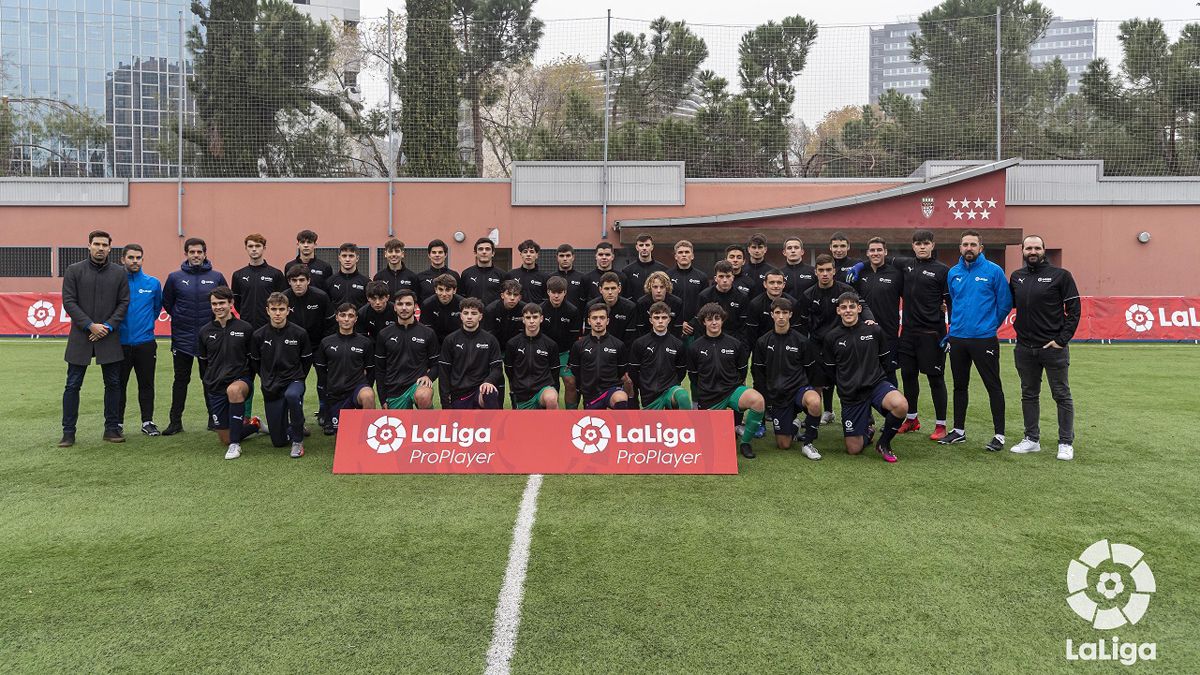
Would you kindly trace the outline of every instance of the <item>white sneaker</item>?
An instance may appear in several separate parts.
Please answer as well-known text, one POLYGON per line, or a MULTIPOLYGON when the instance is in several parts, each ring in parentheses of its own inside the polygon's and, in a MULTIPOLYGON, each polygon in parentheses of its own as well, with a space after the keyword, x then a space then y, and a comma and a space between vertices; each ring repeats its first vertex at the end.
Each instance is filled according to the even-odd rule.
POLYGON ((1016 445, 1009 449, 1011 453, 1024 454, 1039 452, 1041 450, 1039 442, 1025 438, 1016 445))
POLYGON ((811 444, 806 444, 800 449, 804 456, 811 460, 820 460, 822 457, 816 448, 811 444))
POLYGON ((227 451, 223 459, 230 460, 240 458, 241 452, 240 444, 235 443, 231 443, 228 447, 227 451))
POLYGON ((1073 459, 1074 451, 1073 446, 1068 444, 1059 444, 1058 447, 1057 459, 1068 461, 1073 459))
POLYGON ((835 420, 833 411, 825 411, 821 417, 820 424, 825 425, 832 423, 835 420))

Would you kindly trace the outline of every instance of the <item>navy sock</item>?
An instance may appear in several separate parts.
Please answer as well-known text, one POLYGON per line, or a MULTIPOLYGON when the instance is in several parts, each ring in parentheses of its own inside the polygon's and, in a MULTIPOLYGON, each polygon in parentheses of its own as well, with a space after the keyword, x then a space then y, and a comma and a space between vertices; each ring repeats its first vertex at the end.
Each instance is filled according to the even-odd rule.
POLYGON ((612 405, 612 409, 617 410, 624 410, 629 408, 629 404, 628 401, 621 401, 619 402, 614 402, 612 405))
POLYGON ((811 443, 817 440, 820 426, 820 416, 810 415, 806 413, 803 424, 804 432, 802 435, 802 440, 807 443, 811 443))
POLYGON ((904 421, 904 417, 896 417, 890 414, 886 417, 883 431, 879 442, 885 447, 890 447, 890 442, 898 432, 899 428, 904 421))
MULTIPOLYGON (((235 414, 231 411, 229 418, 229 433, 230 443, 240 443, 243 432, 243 414, 235 414)), ((244 404, 231 404, 231 406, 241 407, 244 404)))

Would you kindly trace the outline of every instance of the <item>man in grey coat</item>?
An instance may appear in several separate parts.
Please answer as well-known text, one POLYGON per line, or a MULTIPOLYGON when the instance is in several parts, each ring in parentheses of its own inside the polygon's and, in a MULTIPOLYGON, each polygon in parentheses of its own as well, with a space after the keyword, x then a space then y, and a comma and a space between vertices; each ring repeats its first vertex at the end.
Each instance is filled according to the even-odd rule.
POLYGON ((105 428, 103 439, 110 442, 124 442, 120 426, 120 374, 123 352, 119 339, 119 327, 125 316, 130 300, 129 287, 124 267, 110 263, 108 259, 112 237, 106 232, 97 230, 89 234, 89 258, 68 267, 64 274, 62 295, 63 307, 72 320, 64 359, 68 364, 67 377, 63 397, 63 435, 58 447, 71 447, 75 441, 81 387, 88 367, 94 357, 102 370, 104 386, 104 408, 105 428))

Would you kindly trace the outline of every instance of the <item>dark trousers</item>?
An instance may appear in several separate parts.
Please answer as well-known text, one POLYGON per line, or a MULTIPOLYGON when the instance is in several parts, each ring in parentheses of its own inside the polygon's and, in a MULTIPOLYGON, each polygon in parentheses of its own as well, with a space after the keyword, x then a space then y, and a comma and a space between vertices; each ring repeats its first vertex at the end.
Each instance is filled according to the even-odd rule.
POLYGON ((291 443, 303 442, 303 431, 304 421, 303 402, 306 389, 304 381, 297 380, 292 382, 285 390, 282 396, 272 399, 264 393, 263 400, 265 414, 272 443, 276 447, 281 447, 291 443))
POLYGON ((886 380, 899 389, 900 383, 897 377, 897 372, 899 368, 899 340, 898 336, 888 336, 887 338, 889 353, 885 358, 886 364, 884 368, 886 380))
MULTIPOLYGON (((193 356, 177 350, 172 350, 174 377, 172 387, 172 399, 170 411, 170 423, 181 423, 192 374, 192 364, 194 359, 197 363, 201 379, 203 379, 207 368, 206 362, 193 356)), ((206 415, 208 414, 206 401, 206 415)))
POLYGON ((153 420, 155 389, 155 375, 157 342, 151 341, 135 345, 123 345, 124 359, 121 364, 120 377, 120 393, 119 416, 123 423, 125 418, 128 384, 132 373, 136 373, 138 392, 138 400, 142 423, 153 420))
POLYGON ((973 365, 978 371, 988 394, 995 435, 1003 435, 1005 427, 1005 406, 1003 390, 1000 379, 999 342, 997 338, 986 338, 972 339, 951 337, 949 356, 953 381, 953 428, 964 429, 967 408, 969 400, 969 386, 971 369, 973 365))
POLYGON ((1069 361, 1069 346, 1057 349, 1026 346, 1019 343, 1014 348, 1014 360, 1021 383, 1021 399, 1025 438, 1035 441, 1040 440, 1039 418, 1040 414, 1040 394, 1043 369, 1047 376, 1052 397, 1056 404, 1059 430, 1058 434, 1059 444, 1074 444, 1074 407, 1068 379, 1069 361))
MULTIPOLYGON (((80 393, 88 365, 68 364, 67 374, 62 403, 63 410, 62 423, 64 434, 75 434, 79 411, 80 393)), ((121 421, 119 414, 120 396, 120 377, 121 361, 101 365, 104 390, 103 402, 104 410, 104 431, 116 431, 121 421)))

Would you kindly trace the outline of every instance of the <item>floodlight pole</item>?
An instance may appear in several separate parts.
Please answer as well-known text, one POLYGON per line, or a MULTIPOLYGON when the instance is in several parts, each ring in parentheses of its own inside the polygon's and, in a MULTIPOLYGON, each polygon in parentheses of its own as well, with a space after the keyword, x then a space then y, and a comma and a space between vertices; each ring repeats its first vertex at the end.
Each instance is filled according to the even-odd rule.
POLYGON ((186 105, 186 70, 184 58, 184 32, 183 13, 180 9, 178 17, 179 50, 178 50, 180 77, 180 90, 178 120, 177 149, 177 235, 183 238, 183 216, 182 212, 184 191, 183 180, 183 140, 184 112, 186 105))
POLYGON ((1002 147, 1001 136, 1002 132, 1001 117, 1002 105, 1001 101, 1002 95, 1001 72, 1001 56, 1002 52, 1001 41, 1001 8, 997 4, 995 17, 996 37, 995 57, 996 61, 996 153, 995 158, 997 162, 1002 160, 1002 147))
MULTIPOLYGON (((393 51, 393 13, 390 8, 387 13, 387 28, 388 112, 387 116, 388 132, 387 136, 389 156, 395 151, 394 136, 393 103, 394 56, 393 51)), ((388 178, 388 238, 394 237, 394 185, 396 156, 390 156, 387 164, 388 178)))
POLYGON ((608 165, 609 155, 610 104, 611 60, 611 8, 607 12, 606 45, 605 52, 605 88, 604 111, 603 145, 602 184, 602 220, 601 239, 608 239, 607 219, 609 184, 609 169, 608 165))

